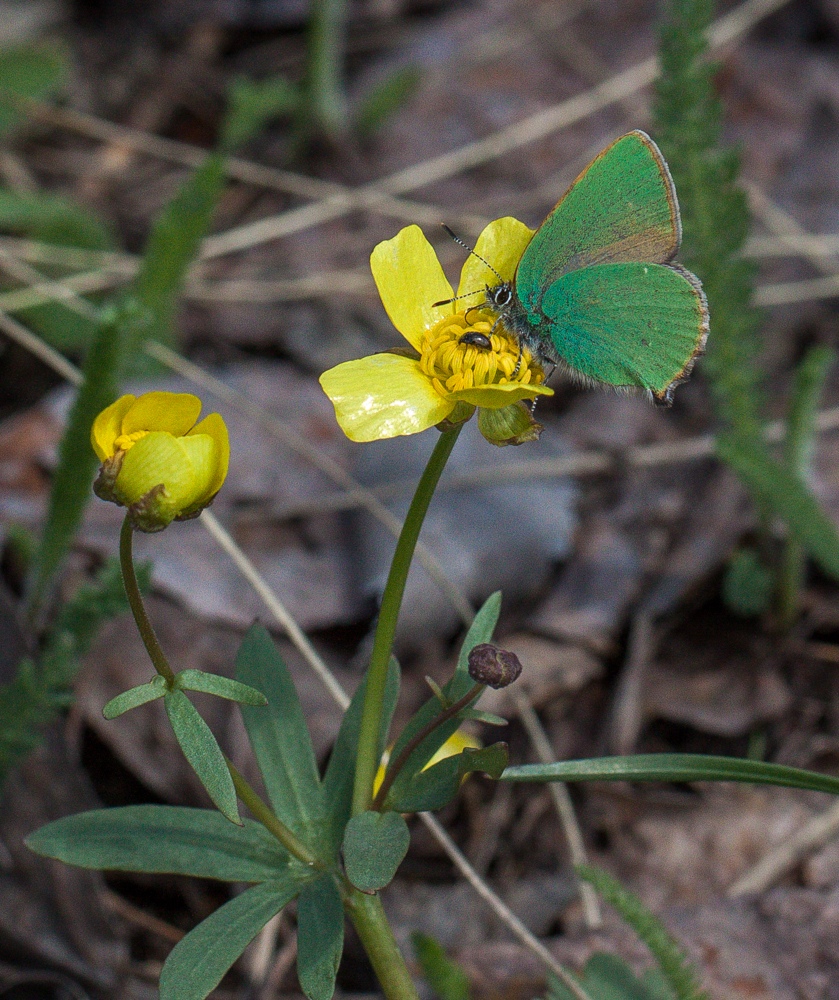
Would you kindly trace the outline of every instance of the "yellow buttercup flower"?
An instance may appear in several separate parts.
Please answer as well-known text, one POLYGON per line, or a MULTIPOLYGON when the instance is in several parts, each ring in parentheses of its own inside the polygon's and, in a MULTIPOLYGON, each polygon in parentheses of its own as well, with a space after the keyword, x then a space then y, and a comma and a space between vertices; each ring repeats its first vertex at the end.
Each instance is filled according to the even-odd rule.
POLYGON ((184 520, 197 516, 215 497, 226 477, 230 452, 227 428, 221 416, 215 412, 197 423, 202 401, 189 393, 150 392, 140 396, 124 395, 97 416, 91 429, 91 445, 103 464, 93 489, 100 497, 126 507, 133 527, 148 532, 161 530, 174 520, 184 520))
MULTIPOLYGON (((459 754, 467 748, 478 749, 482 748, 482 743, 474 734, 458 728, 434 754, 421 770, 425 771, 446 758, 459 754)), ((384 779, 390 759, 392 748, 387 748, 382 756, 374 782, 373 795, 376 795, 384 779)))
MULTIPOLYGON (((466 258, 457 293, 466 299, 435 306, 455 296, 435 253, 417 225, 402 229, 394 238, 377 245, 371 257, 371 269, 383 303, 392 323, 408 342, 410 350, 379 354, 341 364, 321 375, 320 383, 334 405, 338 424, 351 440, 362 442, 416 433, 447 420, 455 422, 470 417, 476 407, 484 414, 520 406, 522 401, 553 393, 543 384, 544 372, 525 347, 520 352, 518 341, 482 305, 484 288, 498 284, 498 276, 473 254, 466 258)), ((534 232, 513 218, 503 218, 488 225, 477 241, 476 252, 494 265, 502 279, 509 280, 534 232)), ((481 430, 498 444, 524 439, 521 415, 506 413, 503 419, 482 421, 481 430)))

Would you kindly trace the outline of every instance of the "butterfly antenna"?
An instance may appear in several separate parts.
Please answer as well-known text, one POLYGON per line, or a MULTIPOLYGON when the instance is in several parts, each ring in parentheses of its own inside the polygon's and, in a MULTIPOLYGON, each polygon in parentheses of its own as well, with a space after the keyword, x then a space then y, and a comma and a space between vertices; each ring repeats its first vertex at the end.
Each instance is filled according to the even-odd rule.
POLYGON ((496 275, 501 283, 504 284, 504 280, 497 270, 484 258, 480 255, 470 246, 460 238, 443 222, 442 227, 452 240, 478 259, 496 275))

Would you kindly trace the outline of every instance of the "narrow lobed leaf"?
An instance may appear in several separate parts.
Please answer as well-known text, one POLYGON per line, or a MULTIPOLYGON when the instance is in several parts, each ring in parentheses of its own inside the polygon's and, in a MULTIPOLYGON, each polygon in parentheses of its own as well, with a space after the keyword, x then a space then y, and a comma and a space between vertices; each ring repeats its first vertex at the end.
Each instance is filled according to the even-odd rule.
POLYGON ((157 674, 149 683, 137 686, 124 692, 110 700, 103 708, 102 712, 105 719, 112 720, 130 710, 165 696, 167 692, 165 680, 157 674))
POLYGON ((496 780, 504 773, 508 760, 507 744, 501 742, 479 749, 468 748, 460 753, 446 758, 428 769, 419 772, 404 781, 397 779, 385 801, 386 808, 403 813, 429 811, 440 809, 455 797, 465 776, 473 772, 481 772, 496 780))
POLYGON ((173 873, 225 881, 255 882, 278 878, 289 867, 289 857, 279 843, 259 823, 245 819, 242 826, 235 826, 214 810, 154 805, 136 805, 124 807, 89 811, 64 818, 42 827, 27 838, 26 845, 35 852, 82 868, 155 873, 173 873))
POLYGON ((301 892, 298 902, 298 949, 297 968, 300 985, 308 1000, 331 1000, 335 990, 335 980, 343 949, 344 929, 344 912, 340 892, 332 875, 324 875, 301 892))
POLYGON ((180 672, 176 675, 176 685, 179 689, 206 693, 232 701, 252 706, 266 706, 268 702, 264 694, 249 685, 218 675, 195 669, 188 669, 180 672))
POLYGON ((174 690, 166 694, 164 702, 175 736, 186 758, 214 803, 223 815, 234 824, 241 825, 235 788, 223 754, 209 727, 182 691, 174 690))
POLYGON ((160 1000, 204 1000, 219 983, 225 974, 265 924, 300 892, 300 883, 290 874, 285 878, 263 883, 248 890, 226 903, 198 925, 172 949, 164 965, 160 979, 160 1000))

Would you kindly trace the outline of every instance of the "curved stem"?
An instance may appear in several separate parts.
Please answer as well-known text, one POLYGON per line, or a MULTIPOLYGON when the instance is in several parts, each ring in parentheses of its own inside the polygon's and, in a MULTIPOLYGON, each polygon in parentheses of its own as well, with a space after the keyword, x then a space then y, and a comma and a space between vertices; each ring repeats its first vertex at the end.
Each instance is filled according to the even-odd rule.
POLYGON ((292 831, 280 821, 229 759, 224 757, 238 796, 254 817, 259 822, 295 857, 308 866, 320 868, 324 867, 320 861, 292 831))
POLYGON ((131 610, 142 639, 157 673, 164 678, 170 688, 175 683, 175 675, 162 649, 147 615, 134 570, 132 549, 133 529, 126 515, 122 527, 120 537, 120 561, 125 590, 131 610))
POLYGON ((386 917, 379 895, 369 895, 353 888, 345 899, 345 908, 360 938, 387 1000, 419 1000, 419 996, 386 917))
POLYGON ((393 761, 388 766, 381 785, 371 805, 374 810, 380 810, 390 789, 409 758, 426 737, 441 725, 458 714, 461 710, 465 708, 483 692, 485 685, 476 683, 464 696, 443 710, 418 731, 405 745, 393 761))
POLYGON ((418 537, 436 486, 463 425, 459 424, 441 434, 419 482, 399 537, 383 594, 370 662, 357 753, 352 813, 356 815, 368 809, 371 802, 375 774, 378 767, 378 744, 388 666, 407 577, 418 537))

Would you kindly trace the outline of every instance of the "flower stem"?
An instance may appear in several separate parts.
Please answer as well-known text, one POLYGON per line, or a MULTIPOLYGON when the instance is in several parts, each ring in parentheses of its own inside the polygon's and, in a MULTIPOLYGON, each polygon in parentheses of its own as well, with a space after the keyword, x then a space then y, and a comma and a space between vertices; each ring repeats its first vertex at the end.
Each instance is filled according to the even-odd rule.
POLYGON ((238 796, 254 817, 259 822, 295 857, 305 864, 314 867, 324 867, 320 861, 292 831, 279 820, 229 759, 224 757, 238 796))
POLYGON ((486 686, 477 682, 463 697, 444 709, 417 732, 405 745, 397 756, 388 766, 380 787, 371 805, 374 810, 380 810, 391 787, 413 752, 433 731, 464 709, 483 692, 486 686))
POLYGON ((378 745, 388 667, 398 618, 408 573, 419 534, 438 481, 463 425, 459 424, 441 433, 418 484, 398 540, 383 594, 367 678, 367 683, 357 753, 352 813, 356 815, 368 809, 371 802, 375 774, 378 767, 378 745))
POLYGON ((125 590, 132 613, 144 644, 157 673, 164 678, 170 688, 175 683, 175 675, 162 649, 146 612, 135 574, 132 554, 133 530, 127 515, 122 526, 120 537, 120 561, 125 590))
POLYGON ((345 899, 345 908, 360 938, 387 1000, 420 1000, 414 984, 386 917, 379 894, 370 895, 353 888, 345 899))

